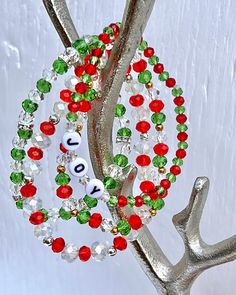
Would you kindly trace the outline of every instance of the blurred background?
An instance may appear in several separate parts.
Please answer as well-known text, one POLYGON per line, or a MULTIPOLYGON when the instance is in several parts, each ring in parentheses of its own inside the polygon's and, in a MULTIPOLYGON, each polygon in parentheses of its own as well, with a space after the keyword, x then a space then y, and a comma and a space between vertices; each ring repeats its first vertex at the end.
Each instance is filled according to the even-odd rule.
MULTIPOLYGON (((149 227, 171 262, 176 263, 181 257, 184 250, 182 242, 172 223, 172 216, 184 208, 188 201, 194 181, 197 176, 208 176, 212 182, 201 224, 202 236, 207 243, 215 243, 234 234, 236 230, 235 199, 236 182, 234 178, 236 174, 236 29, 236 2, 232 0, 208 0, 204 1, 190 0, 160 0, 156 3, 144 35, 149 44, 156 49, 159 57, 184 90, 189 118, 189 152, 183 172, 174 186, 164 208, 149 227)), ((97 294, 154 295, 156 291, 145 275, 129 250, 113 258, 101 263, 90 262, 85 264, 79 263, 67 264, 58 256, 53 254, 34 237, 32 228, 16 209, 9 192, 9 170, 11 141, 16 132, 17 118, 22 100, 26 98, 29 91, 40 77, 43 69, 49 67, 53 60, 63 51, 63 47, 40 0, 36 1, 32 0, 1 0, 0 37, 0 83, 1 87, 0 106, 0 165, 1 169, 0 176, 1 211, 0 218, 0 295, 22 295, 61 294, 93 295, 97 294)), ((69 0, 68 4, 74 21, 80 35, 97 34, 109 23, 121 20, 125 0, 93 0, 75 1, 69 0)), ((235 281, 236 261, 214 268, 201 275, 192 288, 192 295, 228 295, 236 293, 235 281)), ((47 204, 55 204, 54 188, 55 163, 49 160, 45 165, 45 171, 37 181, 40 191, 40 196, 47 204)), ((60 230, 65 236, 80 244, 105 238, 102 233, 95 233, 73 224, 66 224, 60 230)), ((50 108, 57 99, 61 83, 58 83, 53 93, 42 106, 38 120, 48 117, 50 108)), ((172 124, 167 133, 170 145, 175 142, 175 129, 172 124)), ((173 114, 173 105, 166 103, 168 114, 173 114)), ((56 150, 56 143, 50 149, 49 154, 56 150)), ((109 214, 105 208, 100 208, 104 214, 109 214)), ((86 145, 83 156, 88 157, 86 145)), ((60 133, 55 139, 60 139, 60 133)))

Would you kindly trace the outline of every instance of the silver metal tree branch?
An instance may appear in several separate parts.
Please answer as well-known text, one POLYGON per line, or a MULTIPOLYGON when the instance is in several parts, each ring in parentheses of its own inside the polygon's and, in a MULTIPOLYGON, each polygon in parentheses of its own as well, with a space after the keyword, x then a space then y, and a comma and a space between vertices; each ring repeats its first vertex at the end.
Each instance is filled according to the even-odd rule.
MULTIPOLYGON (((190 288, 197 277, 205 270, 216 265, 231 261, 236 259, 236 235, 230 238, 214 245, 209 245, 204 242, 200 235, 199 225, 209 188, 209 180, 205 177, 199 177, 195 182, 188 206, 181 212, 173 217, 173 222, 185 245, 185 252, 182 258, 176 265, 172 265, 159 246, 147 227, 141 229, 138 239, 131 243, 132 250, 140 265, 153 284, 157 288, 158 294, 179 295, 185 295, 190 294, 190 288)), ((113 48, 111 56, 108 63, 102 73, 101 82, 101 98, 93 102, 93 111, 90 113, 88 125, 88 136, 90 155, 92 161, 95 174, 97 177, 102 179, 108 166, 112 163, 112 130, 114 115, 114 110, 127 68, 135 52, 154 4, 155 0, 128 0, 126 6, 122 23, 122 29, 119 37, 113 48)), ((79 37, 71 19, 65 0, 43 0, 44 4, 53 23, 57 30, 62 41, 65 46, 70 46, 71 42, 79 37)), ((125 195, 131 195, 134 181, 137 173, 136 168, 132 167, 125 180, 122 184, 119 192, 125 195)), ((111 210, 112 215, 115 219, 123 212, 119 212, 111 210)))

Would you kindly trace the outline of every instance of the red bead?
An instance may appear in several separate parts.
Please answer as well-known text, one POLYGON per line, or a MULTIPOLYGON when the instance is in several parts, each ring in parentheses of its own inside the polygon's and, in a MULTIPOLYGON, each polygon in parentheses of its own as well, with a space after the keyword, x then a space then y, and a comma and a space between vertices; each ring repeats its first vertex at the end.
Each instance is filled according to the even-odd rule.
POLYGON ((58 253, 62 252, 65 247, 65 242, 63 238, 59 237, 59 238, 54 239, 51 246, 52 250, 54 253, 58 253))
POLYGON ((162 73, 164 70, 164 65, 160 63, 157 63, 153 68, 154 72, 158 74, 162 73))
POLYGON ((79 107, 79 111, 82 112, 88 112, 91 108, 91 103, 85 100, 80 100, 82 101, 78 102, 79 107))
POLYGON ((31 147, 28 151, 27 153, 30 158, 34 160, 39 160, 43 158, 43 151, 39 148, 35 147, 31 147))
POLYGON ((37 189, 34 185, 30 183, 26 183, 25 185, 21 187, 20 192, 23 197, 27 198, 32 197, 36 194, 37 190, 37 189))
POLYGON ((179 175, 181 172, 181 168, 179 166, 175 165, 174 165, 170 168, 170 172, 174 174, 175 175, 179 175))
POLYGON ((84 82, 78 82, 80 83, 76 84, 75 89, 79 94, 83 94, 87 91, 88 87, 84 82))
POLYGON ((87 54, 89 55, 85 56, 84 60, 84 64, 85 66, 90 63, 90 62, 92 55, 91 54, 87 54))
POLYGON ((144 51, 144 56, 148 58, 153 56, 154 54, 154 49, 150 47, 147 47, 144 51))
POLYGON ((59 186, 56 191, 56 195, 60 198, 62 199, 66 199, 70 197, 72 195, 73 191, 72 187, 68 185, 61 185, 63 186, 59 186))
POLYGON ((120 195, 119 197, 118 195, 118 204, 120 208, 121 208, 125 207, 128 203, 127 198, 124 196, 120 195))
POLYGON ((75 113, 79 111, 80 107, 78 102, 71 102, 73 103, 69 103, 68 106, 68 110, 71 112, 75 112, 75 113))
POLYGON ((149 156, 144 154, 139 155, 136 159, 136 162, 138 165, 143 167, 144 166, 148 166, 151 162, 151 160, 149 156))
POLYGON ((67 153, 69 151, 65 148, 64 147, 62 144, 63 143, 60 143, 60 149, 62 153, 67 153))
POLYGON ((187 116, 184 114, 180 114, 176 116, 176 121, 180 124, 184 124, 187 120, 187 116))
POLYGON ((156 191, 156 189, 155 185, 152 181, 148 181, 149 180, 145 181, 142 181, 140 185, 140 189, 143 193, 147 193, 151 192, 156 191))
POLYGON ((179 106, 183 105, 185 101, 183 97, 181 96, 176 97, 174 99, 174 103, 178 106, 179 106))
POLYGON ((142 226, 142 221, 140 217, 138 215, 134 214, 130 216, 129 219, 129 223, 132 229, 137 230, 141 228, 142 226))
POLYGON ((144 102, 144 97, 142 95, 138 94, 137 95, 131 96, 129 100, 130 104, 135 107, 137 107, 141 106, 144 102))
POLYGON ((181 159, 185 158, 186 156, 186 151, 183 149, 178 149, 176 152, 176 157, 177 157, 181 159))
POLYGON ((147 133, 148 131, 151 127, 150 123, 146 121, 141 121, 137 123, 136 126, 136 130, 142 133, 147 133))
POLYGON ((177 136, 177 139, 182 142, 187 140, 188 136, 188 134, 184 132, 179 132, 177 136))
POLYGON ((81 261, 85 262, 89 260, 91 257, 91 250, 90 248, 86 246, 82 246, 79 250, 78 255, 81 261))
POLYGON ((150 110, 153 112, 159 112, 164 108, 164 104, 162 100, 152 100, 149 105, 150 110))
POLYGON ((68 89, 65 89, 61 91, 60 94, 60 99, 65 102, 69 103, 72 102, 71 95, 72 93, 73 92, 68 89))
POLYGON ((39 212, 35 212, 31 214, 29 219, 30 223, 34 225, 38 225, 43 223, 45 219, 45 216, 43 212, 37 211, 39 212))
POLYGON ((91 75, 91 76, 95 74, 97 70, 96 71, 96 66, 92 64, 87 64, 85 68, 85 72, 90 75, 91 75))
POLYGON ((123 251, 124 250, 127 248, 127 242, 125 238, 123 237, 122 237, 118 236, 120 237, 115 237, 113 241, 114 248, 117 250, 123 251))
POLYGON ((160 184, 163 188, 167 190, 168 189, 170 188, 171 184, 171 182, 167 179, 162 179, 160 183, 160 184))
POLYGON ((142 197, 140 196, 136 196, 135 199, 135 206, 137 207, 141 207, 144 203, 144 201, 142 197))
POLYGON ((99 58, 103 55, 103 50, 99 48, 94 48, 94 50, 93 48, 91 52, 92 56, 95 56, 99 58))
POLYGON ((42 133, 48 136, 50 136, 54 134, 55 132, 55 125, 51 122, 45 122, 47 121, 43 122, 40 125, 40 129, 42 133))
POLYGON ((153 149, 155 153, 156 154, 160 156, 163 156, 167 154, 169 149, 168 145, 167 145, 163 143, 160 143, 156 144, 153 148, 153 149))
POLYGON ((133 69, 134 71, 139 73, 140 72, 146 71, 145 70, 147 67, 147 62, 145 60, 141 59, 141 60, 133 64, 133 69))
POLYGON ((102 215, 99 213, 93 213, 90 218, 89 222, 89 226, 92 228, 97 228, 101 225, 102 221, 102 215))
POLYGON ((174 87, 176 84, 176 80, 173 78, 168 78, 166 81, 166 86, 170 88, 174 87))
POLYGON ((76 67, 75 68, 74 72, 76 76, 80 78, 84 72, 85 70, 85 66, 83 65, 80 66, 80 65, 76 67))
POLYGON ((120 29, 117 25, 118 24, 113 23, 109 25, 111 26, 110 27, 113 29, 114 35, 114 36, 116 39, 119 33, 120 29))
POLYGON ((168 196, 168 190, 165 190, 164 194, 162 195, 158 195, 158 198, 164 199, 165 198, 168 196))
POLYGON ((109 34, 103 33, 99 35, 99 40, 100 40, 105 44, 109 44, 110 42, 110 38, 109 34))

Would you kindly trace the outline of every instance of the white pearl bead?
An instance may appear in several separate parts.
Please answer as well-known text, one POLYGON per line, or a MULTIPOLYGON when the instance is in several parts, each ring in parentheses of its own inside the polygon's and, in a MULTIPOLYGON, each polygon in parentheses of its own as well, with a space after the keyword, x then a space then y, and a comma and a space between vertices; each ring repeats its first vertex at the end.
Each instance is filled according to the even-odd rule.
POLYGON ((67 88, 72 91, 76 91, 75 90, 76 83, 77 84, 79 83, 79 79, 75 76, 69 76, 64 82, 64 83, 66 87, 67 88))
POLYGON ((104 184, 98 179, 91 179, 86 186, 85 191, 86 189, 86 194, 94 198, 98 198, 102 196, 104 191, 104 184))
POLYGON ((81 143, 81 137, 79 133, 75 132, 67 132, 63 135, 62 139, 62 143, 65 149, 72 151, 77 150, 81 143))
POLYGON ((68 167, 71 174, 77 177, 82 177, 87 173, 88 169, 88 165, 86 161, 82 158, 79 157, 69 163, 69 167, 68 167))

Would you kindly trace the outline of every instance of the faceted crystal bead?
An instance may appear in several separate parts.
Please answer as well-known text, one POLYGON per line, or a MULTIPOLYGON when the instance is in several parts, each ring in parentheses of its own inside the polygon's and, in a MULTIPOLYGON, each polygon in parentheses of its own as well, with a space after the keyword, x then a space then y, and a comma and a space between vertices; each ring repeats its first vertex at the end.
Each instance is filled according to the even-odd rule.
POLYGON ((21 112, 18 119, 18 125, 27 126, 31 126, 35 118, 33 114, 34 113, 27 113, 23 111, 21 111, 21 112))
POLYGON ((22 172, 23 167, 23 163, 19 161, 13 161, 15 162, 11 162, 10 167, 12 170, 20 172, 21 170, 22 172))
POLYGON ((103 194, 100 199, 101 200, 105 202, 106 204, 108 202, 110 198, 110 194, 105 190, 103 193, 103 194))
POLYGON ((79 183, 83 184, 81 185, 86 185, 90 180, 89 176, 87 175, 83 176, 83 177, 79 179, 79 183))
POLYGON ((17 148, 24 148, 27 143, 28 142, 24 139, 22 139, 17 135, 13 138, 12 142, 13 146, 17 148))
POLYGON ((9 189, 11 194, 13 195, 11 196, 15 196, 18 197, 20 194, 20 190, 21 186, 17 185, 11 184, 9 189))
POLYGON ((157 181, 159 179, 156 170, 151 167, 140 167, 139 171, 138 172, 138 179, 142 181, 145 180, 157 181))
POLYGON ((25 161, 23 165, 23 172, 25 176, 28 176, 33 177, 39 174, 42 170, 40 163, 35 161, 25 161))
POLYGON ((41 209, 42 209, 42 200, 36 197, 37 198, 33 197, 35 198, 26 198, 28 199, 24 200, 23 205, 23 212, 27 215, 31 215, 31 213, 35 212, 41 209))
POLYGON ((56 114, 60 117, 62 117, 66 115, 67 111, 67 107, 65 103, 61 102, 56 102, 54 105, 53 110, 55 113, 56 114))
POLYGON ((57 208, 50 208, 48 211, 48 215, 49 221, 53 222, 54 223, 58 220, 59 216, 59 209, 57 208))
POLYGON ((144 87, 144 85, 140 83, 136 80, 132 80, 128 82, 127 82, 125 87, 125 91, 130 94, 133 95, 139 94, 143 91, 144 87))
POLYGON ((41 93, 36 89, 32 90, 31 90, 28 95, 28 98, 32 100, 34 102, 38 103, 43 100, 44 100, 44 95, 41 93))
POLYGON ((41 133, 36 133, 35 135, 34 133, 31 140, 33 145, 42 149, 48 148, 50 146, 51 142, 50 138, 41 133))
POLYGON ((44 69, 42 74, 42 78, 49 82, 55 81, 57 78, 57 73, 53 70, 44 69))
POLYGON ((87 205, 83 199, 79 199, 77 202, 76 210, 77 209, 79 211, 83 210, 88 208, 87 205))
POLYGON ((166 132, 162 131, 163 132, 157 132, 157 134, 154 139, 155 142, 160 143, 166 143, 167 141, 167 136, 166 132))
POLYGON ((76 208, 78 204, 77 200, 73 198, 71 198, 64 200, 62 203, 62 208, 66 210, 67 211, 71 211, 75 209, 76 209, 76 208))
POLYGON ((121 128, 125 127, 129 127, 130 123, 130 120, 128 118, 122 117, 120 118, 119 119, 120 126, 121 128))
POLYGON ((76 91, 75 90, 76 83, 77 84, 79 83, 79 79, 75 76, 70 76, 66 78, 64 82, 66 88, 67 88, 72 91, 76 91))
POLYGON ((158 99, 160 92, 157 88, 152 88, 147 90, 147 94, 150 98, 151 100, 158 99))
POLYGON ((144 107, 145 106, 140 106, 140 107, 133 110, 132 110, 131 114, 133 118, 137 121, 148 120, 150 115, 150 110, 144 107))
POLYGON ((151 148, 150 143, 146 140, 142 140, 140 141, 136 144, 134 145, 134 149, 137 153, 142 154, 149 154, 151 152, 151 148))
POLYGON ((47 223, 43 222, 45 223, 43 223, 34 227, 34 234, 39 240, 43 240, 47 238, 51 237, 51 236, 53 232, 53 228, 51 224, 47 223))
POLYGON ((148 224, 151 220, 152 217, 148 207, 145 205, 144 205, 140 207, 135 207, 134 210, 137 215, 142 219, 142 223, 144 224, 148 224))
POLYGON ((131 230, 131 232, 126 236, 126 240, 128 241, 132 241, 136 240, 139 234, 139 232, 135 230, 131 230))
POLYGON ((67 154, 61 154, 57 156, 56 161, 59 165, 61 165, 65 166, 68 162, 68 158, 67 154))
POLYGON ((107 245, 104 243, 94 242, 91 247, 92 254, 92 258, 93 256, 94 260, 99 261, 103 261, 106 257, 108 253, 108 245, 107 245))
POLYGON ((137 50, 131 62, 131 63, 135 63, 139 61, 140 61, 140 60, 142 57, 142 53, 141 52, 137 50))
POLYGON ((113 178, 118 179, 121 177, 122 177, 123 173, 122 172, 122 168, 115 164, 110 164, 112 165, 109 165, 106 172, 107 174, 108 175, 113 178))
POLYGON ((101 230, 104 232, 110 232, 115 225, 115 224, 112 219, 104 218, 100 226, 101 230))
POLYGON ((68 243, 65 247, 61 254, 62 259, 70 263, 74 261, 78 256, 78 252, 79 250, 76 245, 72 244, 73 243, 68 243))
POLYGON ((67 66, 69 66, 73 65, 81 61, 80 57, 76 49, 72 47, 68 47, 63 54, 58 57, 62 59, 69 65, 67 66))

